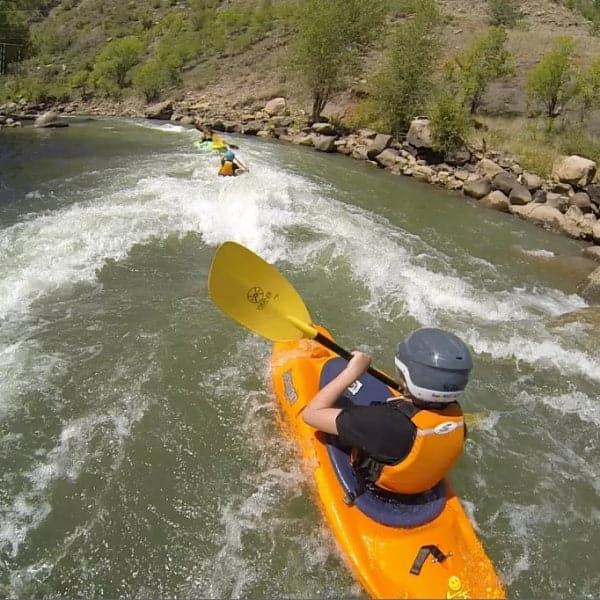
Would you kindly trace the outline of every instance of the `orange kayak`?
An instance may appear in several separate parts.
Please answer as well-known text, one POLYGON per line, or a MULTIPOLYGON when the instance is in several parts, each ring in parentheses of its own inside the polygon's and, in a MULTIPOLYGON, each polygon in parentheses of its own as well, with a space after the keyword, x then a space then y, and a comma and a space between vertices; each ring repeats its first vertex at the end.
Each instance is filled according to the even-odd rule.
MULTIPOLYGON (((272 373, 274 389, 288 420, 292 434, 300 443, 307 466, 313 471, 322 510, 340 548, 356 577, 372 598, 425 598, 429 599, 506 598, 503 585, 475 533, 472 524, 447 480, 427 492, 413 496, 380 495, 369 490, 352 499, 356 484, 350 463, 349 450, 336 445, 337 437, 317 432, 302 421, 301 412, 310 399, 345 367, 346 361, 312 340, 303 340, 274 344, 272 356, 272 373)), ((343 401, 369 405, 375 400, 382 401, 398 393, 366 373, 355 386, 345 392, 343 401)), ((331 337, 325 328, 317 327, 324 336, 331 337)))

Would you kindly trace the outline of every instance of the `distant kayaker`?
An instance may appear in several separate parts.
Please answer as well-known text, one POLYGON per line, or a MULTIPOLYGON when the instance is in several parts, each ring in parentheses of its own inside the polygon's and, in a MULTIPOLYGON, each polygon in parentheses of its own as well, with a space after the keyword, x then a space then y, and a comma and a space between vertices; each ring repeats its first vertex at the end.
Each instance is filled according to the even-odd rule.
POLYGON ((232 150, 228 150, 224 155, 221 160, 221 165, 218 174, 221 176, 234 176, 248 171, 247 167, 237 158, 232 150))
POLYGON ((403 396, 391 398, 385 403, 378 403, 368 406, 334 407, 343 392, 362 376, 370 365, 370 356, 357 350, 341 373, 317 393, 304 410, 303 419, 309 425, 326 433, 337 435, 342 446, 352 449, 353 468, 363 491, 367 487, 400 494, 416 494, 430 489, 443 479, 462 453, 466 432, 462 409, 457 401, 467 384, 472 365, 472 359, 468 348, 460 338, 441 329, 425 328, 415 331, 398 345, 395 360, 403 396))

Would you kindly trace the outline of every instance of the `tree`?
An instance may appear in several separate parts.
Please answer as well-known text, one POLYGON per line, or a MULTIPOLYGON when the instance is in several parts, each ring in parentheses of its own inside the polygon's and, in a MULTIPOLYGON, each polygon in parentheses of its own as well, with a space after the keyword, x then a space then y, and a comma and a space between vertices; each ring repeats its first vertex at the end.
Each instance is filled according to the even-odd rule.
POLYGON ((381 71, 374 77, 372 93, 373 101, 381 118, 392 134, 399 135, 405 133, 412 118, 424 110, 433 87, 432 75, 439 52, 439 42, 437 36, 437 28, 439 21, 439 15, 436 3, 432 0, 423 0, 418 6, 416 14, 398 27, 381 71))
POLYGON ((312 112, 312 121, 317 121, 331 95, 340 88, 348 75, 356 72, 362 52, 382 27, 384 15, 384 0, 376 0, 306 0, 300 4, 298 19, 298 30, 292 42, 290 56, 290 65, 293 71, 310 92, 313 101, 312 112))
POLYGON ((476 113, 481 103, 484 94, 489 84, 493 81, 514 74, 514 69, 511 54, 505 47, 507 32, 501 28, 493 28, 484 36, 478 39, 460 56, 455 59, 459 69, 459 76, 463 83, 466 101, 471 114, 476 113))
POLYGON ((597 58, 589 67, 579 74, 579 78, 577 86, 577 96, 580 102, 579 111, 579 117, 582 124, 588 112, 594 108, 600 108, 600 58, 597 58))
POLYGON ((557 40, 554 50, 544 56, 537 66, 530 71, 527 77, 527 96, 534 103, 543 106, 546 116, 551 119, 555 118, 576 95, 578 90, 577 75, 571 63, 572 54, 575 46, 573 38, 563 37, 557 40))
POLYGON ((91 76, 95 85, 109 95, 118 95, 128 82, 127 77, 130 69, 138 63, 144 49, 144 43, 139 37, 131 36, 109 42, 97 56, 91 76))

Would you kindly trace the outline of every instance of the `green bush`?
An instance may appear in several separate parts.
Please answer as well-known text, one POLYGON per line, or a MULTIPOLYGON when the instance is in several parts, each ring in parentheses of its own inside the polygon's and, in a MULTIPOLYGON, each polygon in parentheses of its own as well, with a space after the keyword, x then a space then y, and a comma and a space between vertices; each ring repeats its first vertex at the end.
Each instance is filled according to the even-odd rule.
POLYGON ((135 90, 142 94, 147 102, 152 102, 158 100, 163 92, 174 82, 175 76, 175 72, 168 66, 157 60, 153 60, 135 69, 132 76, 132 83, 135 90))
POLYGON ((464 145, 471 126, 470 120, 465 105, 465 100, 461 93, 450 85, 443 84, 436 92, 428 113, 431 125, 433 146, 436 151, 450 152, 464 145))
POLYGON ((572 55, 575 44, 573 38, 563 37, 556 41, 554 50, 544 56, 537 66, 528 73, 527 80, 527 93, 529 101, 535 105, 543 107, 544 113, 550 120, 555 118, 567 105, 578 94, 578 82, 577 75, 572 65, 572 55))
POLYGON ((381 0, 371 0, 367 3, 362 0, 307 0, 300 5, 297 25, 298 29, 291 44, 290 61, 291 70, 310 93, 313 101, 312 118, 316 122, 332 94, 342 86, 347 76, 356 71, 365 49, 372 40, 383 24, 385 3, 381 0))
POLYGON ((491 24, 495 26, 514 27, 517 23, 521 16, 521 14, 516 0, 488 0, 488 12, 491 24))
POLYGON ((133 36, 109 42, 97 56, 91 76, 94 86, 100 91, 109 96, 119 96, 123 88, 129 83, 128 78, 129 72, 140 60, 144 47, 143 41, 137 37, 133 36))
POLYGON ((421 4, 414 18, 404 21, 398 28, 393 38, 382 70, 374 76, 371 85, 371 95, 380 118, 386 125, 386 129, 399 136, 406 132, 411 119, 424 111, 433 86, 433 75, 440 48, 437 32, 439 21, 439 16, 434 2, 426 1, 421 4))
POLYGON ((494 81, 513 74, 514 68, 511 55, 505 47, 507 39, 507 32, 501 28, 493 28, 485 35, 479 38, 461 55, 456 58, 460 77, 469 109, 472 114, 476 113, 481 103, 484 94, 489 84, 494 81))

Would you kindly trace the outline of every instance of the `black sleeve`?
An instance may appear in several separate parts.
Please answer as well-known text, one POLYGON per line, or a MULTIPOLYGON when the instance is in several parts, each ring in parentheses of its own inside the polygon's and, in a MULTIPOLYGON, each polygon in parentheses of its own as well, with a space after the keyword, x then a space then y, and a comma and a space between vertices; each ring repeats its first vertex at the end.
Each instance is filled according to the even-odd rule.
POLYGON ((405 458, 411 450, 416 433, 416 427, 405 414, 387 405, 377 405, 375 406, 354 406, 343 409, 336 419, 336 423, 339 439, 342 445, 361 450, 373 458, 387 464, 393 464, 405 458))

